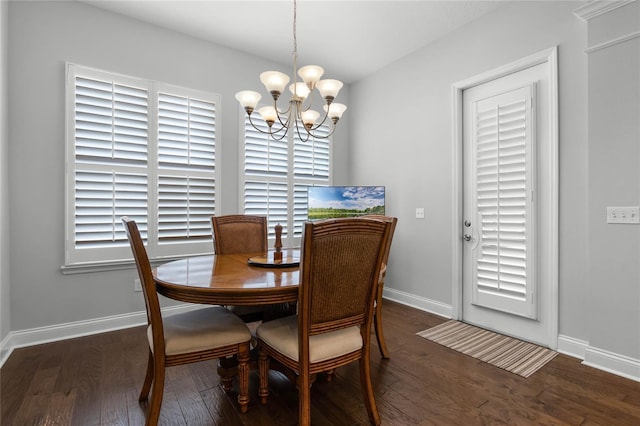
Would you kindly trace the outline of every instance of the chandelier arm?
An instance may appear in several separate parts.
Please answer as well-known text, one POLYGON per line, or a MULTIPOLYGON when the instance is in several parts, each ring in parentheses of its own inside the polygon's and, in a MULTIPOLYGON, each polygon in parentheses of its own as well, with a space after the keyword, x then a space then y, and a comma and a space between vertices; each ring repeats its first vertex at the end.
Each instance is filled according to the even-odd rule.
POLYGON ((295 124, 295 130, 298 135, 298 137, 303 143, 308 141, 310 138, 319 139, 329 139, 334 133, 337 127, 335 123, 332 124, 330 132, 326 135, 316 134, 313 131, 318 129, 321 125, 308 129, 300 122, 296 121, 295 124), (301 125, 304 130, 305 137, 303 137, 300 131, 301 125))
POLYGON ((295 130, 298 135, 298 137, 301 142, 306 143, 312 136, 311 134, 306 128, 303 123, 302 126, 305 131, 305 137, 302 136, 300 130, 300 123, 297 119, 295 122, 295 130))
POLYGON ((329 139, 333 134, 338 126, 332 125, 331 130, 327 135, 321 135, 312 133, 314 129, 309 130, 305 129, 306 138, 302 138, 302 137, 298 128, 298 125, 296 125, 296 129, 299 137, 302 142, 307 142, 310 138, 319 139, 329 139))
POLYGON ((311 90, 305 101, 307 104, 307 106, 301 105, 301 111, 308 111, 313 105, 313 99, 315 90, 313 90, 312 92, 311 90))
POLYGON ((289 127, 291 119, 292 113, 293 112, 298 110, 294 107, 294 101, 290 101, 288 109, 284 112, 282 114, 278 111, 277 107, 274 106, 278 120, 278 121, 282 127, 283 128, 289 127), (287 118, 283 121, 283 117, 287 118))
POLYGON ((283 126, 278 129, 274 131, 272 127, 269 127, 269 131, 265 131, 263 130, 255 124, 251 118, 251 115, 248 115, 250 124, 251 124, 254 129, 261 133, 269 135, 278 141, 283 140, 284 136, 286 136, 287 132, 282 133, 282 136, 279 137, 277 136, 279 132, 280 132, 287 127, 283 126))
POLYGON ((327 139, 331 137, 335 131, 336 127, 335 125, 332 125, 330 133, 329 133, 326 135, 318 135, 311 132, 315 129, 310 129, 312 130, 308 132, 313 138, 318 139, 327 139))
POLYGON ((287 130, 286 129, 281 127, 281 128, 274 132, 269 133, 269 134, 274 140, 279 141, 283 141, 287 134, 287 132, 285 131, 281 133, 280 133, 283 129, 287 130), (280 134, 280 136, 277 135, 280 134))
MULTIPOLYGON (((327 120, 329 112, 327 107, 327 110, 322 120, 316 125, 311 127, 310 131, 316 130, 322 126, 324 125, 324 124, 327 120)), ((335 130, 335 123, 333 127, 335 130)))

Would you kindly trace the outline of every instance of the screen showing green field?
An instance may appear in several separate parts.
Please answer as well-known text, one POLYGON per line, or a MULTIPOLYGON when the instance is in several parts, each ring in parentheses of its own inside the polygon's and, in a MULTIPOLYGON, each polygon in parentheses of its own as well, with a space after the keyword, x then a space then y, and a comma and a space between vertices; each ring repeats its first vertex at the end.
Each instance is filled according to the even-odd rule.
POLYGON ((308 220, 315 220, 332 218, 351 217, 359 216, 369 214, 385 214, 385 186, 333 186, 323 187, 317 186, 315 187, 308 187, 307 196, 308 220))

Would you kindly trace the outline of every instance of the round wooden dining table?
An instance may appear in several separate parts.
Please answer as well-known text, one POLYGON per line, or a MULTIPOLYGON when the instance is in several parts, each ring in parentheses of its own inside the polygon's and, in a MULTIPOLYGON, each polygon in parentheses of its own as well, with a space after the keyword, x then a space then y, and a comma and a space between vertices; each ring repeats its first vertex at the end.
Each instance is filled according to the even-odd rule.
POLYGON ((246 306, 266 305, 293 302, 297 302, 299 279, 299 249, 282 249, 282 260, 273 260, 273 250, 266 253, 195 256, 165 263, 155 268, 153 272, 158 294, 180 301, 193 303, 246 306))

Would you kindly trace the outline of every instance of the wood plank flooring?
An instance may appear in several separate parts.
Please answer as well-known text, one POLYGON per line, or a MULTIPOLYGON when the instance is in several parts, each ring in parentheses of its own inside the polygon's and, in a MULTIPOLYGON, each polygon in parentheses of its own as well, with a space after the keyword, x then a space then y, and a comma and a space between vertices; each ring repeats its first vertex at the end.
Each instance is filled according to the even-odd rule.
MULTIPOLYGON (((372 373, 376 397, 383 425, 640 425, 640 383, 629 380, 581 365, 579 360, 560 355, 528 379, 498 369, 419 337, 415 333, 443 322, 443 318, 385 300, 383 305, 385 334, 392 358, 382 361, 374 338, 372 338, 372 373)), ((143 326, 124 330, 15 350, 0 371, 0 424, 4 426, 23 425, 144 425, 144 406, 139 405, 137 398, 144 376, 147 351, 143 326)), ((160 425, 294 425, 297 421, 297 392, 295 386, 279 373, 273 372, 270 377, 271 395, 268 405, 260 405, 257 397, 258 381, 257 372, 252 372, 250 382, 251 401, 248 414, 239 414, 235 391, 226 395, 219 384, 215 361, 168 368, 160 425)), ((350 426, 368 424, 367 415, 361 396, 357 364, 338 369, 334 382, 328 383, 320 377, 312 387, 312 420, 314 425, 350 426)))

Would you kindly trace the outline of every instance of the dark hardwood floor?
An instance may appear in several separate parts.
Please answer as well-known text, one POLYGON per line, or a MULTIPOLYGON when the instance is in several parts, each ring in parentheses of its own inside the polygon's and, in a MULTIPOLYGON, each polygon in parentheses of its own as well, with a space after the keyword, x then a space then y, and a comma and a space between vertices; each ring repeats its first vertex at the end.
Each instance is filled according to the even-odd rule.
MULTIPOLYGON (((629 380, 581 365, 579 360, 561 354, 528 379, 501 370, 418 337, 415 333, 443 322, 443 318, 391 302, 384 301, 385 332, 391 356, 390 360, 382 360, 372 335, 372 373, 376 397, 383 425, 640 425, 640 383, 629 380)), ((136 400, 143 380, 147 353, 144 327, 129 329, 15 350, 0 371, 1 425, 144 425, 144 408, 136 400)), ((260 405, 257 396, 258 382, 257 371, 251 374, 251 401, 248 414, 239 414, 234 392, 226 396, 219 383, 215 361, 168 368, 160 425, 294 425, 297 421, 297 392, 294 385, 277 372, 271 374, 271 396, 267 405, 260 405)), ((312 387, 312 420, 314 425, 359 425, 369 423, 362 399, 357 364, 338 369, 335 380, 329 383, 319 378, 312 387)))

